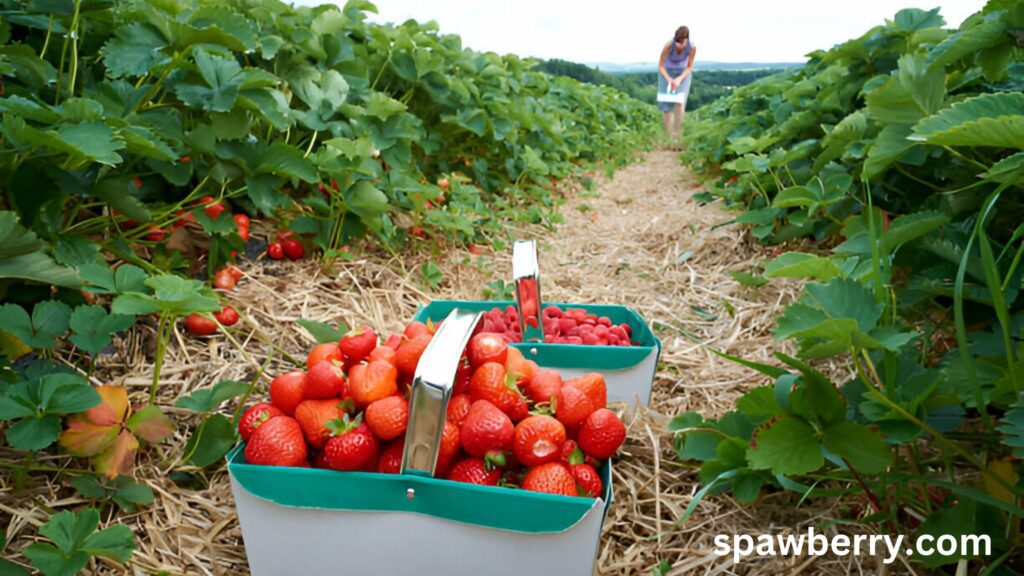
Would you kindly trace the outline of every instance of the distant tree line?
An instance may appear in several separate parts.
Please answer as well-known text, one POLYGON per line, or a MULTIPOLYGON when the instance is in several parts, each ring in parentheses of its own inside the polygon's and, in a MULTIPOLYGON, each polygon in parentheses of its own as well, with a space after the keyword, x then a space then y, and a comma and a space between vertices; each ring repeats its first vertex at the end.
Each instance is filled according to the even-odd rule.
MULTIPOLYGON (((657 72, 614 74, 595 69, 583 64, 556 59, 542 61, 538 68, 550 74, 570 77, 583 82, 613 87, 639 100, 655 103, 657 88, 657 72)), ((691 111, 730 93, 734 88, 745 85, 777 72, 779 70, 762 69, 758 70, 706 70, 696 71, 693 77, 687 109, 691 111)))

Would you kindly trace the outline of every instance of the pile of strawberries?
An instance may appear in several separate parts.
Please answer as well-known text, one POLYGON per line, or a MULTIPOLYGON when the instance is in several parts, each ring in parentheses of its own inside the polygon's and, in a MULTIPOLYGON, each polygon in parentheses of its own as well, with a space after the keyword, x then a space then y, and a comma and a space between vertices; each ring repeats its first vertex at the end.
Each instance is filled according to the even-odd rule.
MULTIPOLYGON (((631 342, 632 327, 626 322, 615 326, 608 317, 600 317, 583 309, 568 308, 564 310, 552 305, 544 308, 542 312, 542 319, 544 331, 544 341, 548 343, 611 346, 622 346, 639 345, 631 342)), ((504 311, 496 307, 486 312, 484 316, 484 331, 503 334, 508 342, 523 342, 517 309, 513 306, 508 306, 504 311)))
MULTIPOLYGON (((565 380, 555 371, 541 368, 508 345, 503 334, 482 331, 472 337, 459 368, 449 404, 434 477, 477 484, 514 487, 555 494, 596 497, 604 490, 596 466, 613 456, 626 437, 626 427, 607 406, 605 379, 596 373, 565 380)), ((340 471, 399 472, 409 412, 408 394, 418 362, 437 328, 413 321, 402 333, 393 335, 381 344, 368 325, 345 335, 339 342, 318 344, 308 353, 306 371, 294 370, 276 376, 270 384, 270 402, 249 407, 239 422, 239 433, 246 442, 245 457, 249 464, 327 468, 340 471)))

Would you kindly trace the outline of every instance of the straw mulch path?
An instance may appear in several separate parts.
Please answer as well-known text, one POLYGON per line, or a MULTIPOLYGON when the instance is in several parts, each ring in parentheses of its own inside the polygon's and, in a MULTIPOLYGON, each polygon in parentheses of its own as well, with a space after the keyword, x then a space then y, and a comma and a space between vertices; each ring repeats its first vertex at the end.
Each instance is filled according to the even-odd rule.
MULTIPOLYGON (((869 560, 816 558, 749 559, 739 564, 712 554, 715 534, 794 533, 808 525, 820 526, 833 511, 821 502, 799 507, 791 494, 766 495, 756 506, 741 507, 728 496, 708 497, 684 526, 673 527, 699 486, 696 470, 674 459, 673 438, 664 428, 670 416, 689 410, 716 417, 731 409, 736 398, 765 379, 712 354, 711 348, 766 363, 781 345, 771 339, 772 317, 798 292, 797 284, 774 282, 758 289, 741 287, 728 273, 749 270, 771 254, 735 226, 713 227, 733 217, 716 205, 700 206, 690 198, 701 188, 672 151, 657 151, 587 190, 579 189, 561 210, 565 220, 554 233, 533 227, 512 231, 515 236, 540 240, 544 297, 553 301, 626 304, 638 310, 653 326, 665 345, 650 409, 621 406, 631 433, 615 466, 614 504, 605 524, 596 570, 599 574, 647 574, 663 560, 672 565, 671 574, 807 574, 882 573, 869 560)), ((223 379, 252 380, 269 357, 269 376, 291 367, 270 344, 301 358, 313 343, 295 319, 369 324, 383 331, 399 331, 421 304, 433 298, 479 299, 488 282, 511 278, 508 253, 473 256, 462 249, 400 258, 358 258, 323 271, 312 263, 252 262, 230 298, 250 324, 236 333, 241 348, 222 336, 200 339, 177 332, 163 370, 159 401, 178 421, 178 432, 171 442, 143 454, 136 471, 157 493, 153 507, 119 519, 134 528, 140 544, 127 569, 101 560, 92 566, 92 574, 248 574, 245 555, 225 470, 208 471, 206 489, 181 489, 169 479, 196 418, 171 406, 176 398, 223 379), (417 270, 428 257, 440 266, 446 279, 437 290, 427 289, 417 270)), ((44 482, 16 493, 8 476, 0 473, 0 529, 7 529, 9 554, 27 544, 48 511, 80 504, 74 491, 44 482)), ((114 355, 103 357, 95 381, 129 386, 133 401, 144 401, 152 374, 152 326, 135 330, 114 355)))

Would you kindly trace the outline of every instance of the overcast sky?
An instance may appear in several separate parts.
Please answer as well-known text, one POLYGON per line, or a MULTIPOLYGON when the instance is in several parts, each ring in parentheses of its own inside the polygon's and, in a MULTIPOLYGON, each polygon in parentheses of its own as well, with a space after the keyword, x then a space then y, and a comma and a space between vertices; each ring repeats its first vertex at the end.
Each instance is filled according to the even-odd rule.
MULTIPOLYGON (((955 27, 984 5, 984 0, 840 0, 708 0, 700 2, 677 0, 588 1, 540 0, 491 1, 481 0, 377 0, 378 14, 370 18, 379 22, 401 22, 410 18, 421 21, 436 20, 442 32, 461 35, 464 46, 477 50, 583 62, 648 62, 656 60, 662 47, 679 25, 688 25, 700 59, 727 62, 801 62, 804 54, 860 35, 905 7, 940 8, 948 24, 955 27)), ((297 4, 318 5, 327 0, 298 0, 297 4)))

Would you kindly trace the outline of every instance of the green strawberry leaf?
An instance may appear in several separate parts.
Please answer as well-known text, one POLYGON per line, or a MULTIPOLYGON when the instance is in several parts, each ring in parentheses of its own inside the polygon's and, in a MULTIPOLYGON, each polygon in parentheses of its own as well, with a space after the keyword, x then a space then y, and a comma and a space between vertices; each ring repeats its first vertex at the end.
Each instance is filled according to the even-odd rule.
MULTIPOLYGON (((81 280, 75 271, 58 264, 43 250, 43 245, 34 233, 21 225, 16 214, 10 211, 0 211, 0 279, 13 278, 70 288, 77 288, 81 286, 81 280)), ((0 321, 0 327, 5 323, 0 321)))
POLYGON ((209 413, 226 401, 244 394, 250 388, 247 383, 230 380, 218 381, 214 386, 197 390, 186 396, 178 397, 173 406, 199 413, 209 413))
POLYGON ((211 312, 219 311, 222 307, 215 292, 197 280, 186 279, 175 275, 152 276, 144 283, 154 291, 153 295, 134 292, 121 294, 112 302, 111 311, 117 314, 130 315, 141 315, 153 313, 169 313, 179 316, 185 316, 192 313, 211 312))
POLYGON ((21 306, 14 304, 6 304, 0 307, 0 324, 5 330, 33 348, 46 349, 53 349, 57 344, 57 338, 64 335, 68 330, 71 308, 63 302, 51 300, 37 303, 33 310, 31 318, 21 306))
POLYGON ((10 426, 5 432, 7 443, 14 448, 20 450, 31 451, 40 450, 49 446, 55 442, 61 430, 61 419, 56 414, 26 418, 10 426))
POLYGON ((126 329, 132 326, 136 320, 133 316, 114 314, 108 315, 103 307, 98 305, 78 306, 70 316, 70 327, 74 333, 69 339, 80 348, 91 354, 96 354, 111 343, 112 334, 126 329))
POLYGON ((307 330, 317 343, 337 343, 349 331, 347 326, 340 322, 337 327, 331 327, 329 324, 302 319, 298 319, 297 323, 307 330))
POLYGON ((205 468, 221 460, 224 456, 238 441, 237 433, 229 418, 220 414, 213 414, 205 418, 202 422, 194 431, 187 442, 184 452, 188 456, 186 461, 200 468, 205 468))
POLYGON ((761 470, 770 470, 772 474, 780 475, 809 473, 824 466, 824 456, 815 429, 801 419, 793 416, 782 416, 776 421, 760 431, 756 437, 756 446, 747 449, 747 459, 752 469, 761 470))
POLYGON ((835 424, 826 429, 823 440, 826 448, 833 453, 846 459, 853 468, 861 473, 873 474, 883 472, 892 462, 892 452, 879 435, 866 426, 852 422, 843 421, 835 424))
POLYGON ((147 292, 147 287, 145 282, 149 277, 143 269, 130 264, 124 264, 113 270, 104 265, 94 264, 89 264, 81 267, 79 271, 83 279, 90 284, 85 290, 98 294, 117 294, 129 292, 147 292))

